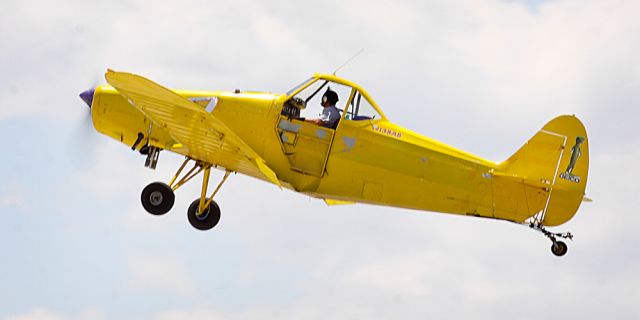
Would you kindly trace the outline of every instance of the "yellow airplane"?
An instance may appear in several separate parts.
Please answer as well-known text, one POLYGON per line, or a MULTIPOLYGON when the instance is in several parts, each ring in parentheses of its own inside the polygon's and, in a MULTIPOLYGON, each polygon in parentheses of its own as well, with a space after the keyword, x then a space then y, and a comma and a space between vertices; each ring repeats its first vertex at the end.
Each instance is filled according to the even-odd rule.
POLYGON ((420 135, 390 122, 368 93, 359 85, 334 75, 316 74, 285 93, 202 91, 171 90, 138 75, 108 70, 105 76, 108 83, 85 91, 79 95, 89 105, 96 130, 146 155, 145 167, 155 169, 160 151, 165 150, 184 155, 186 159, 168 183, 154 182, 145 187, 141 196, 142 206, 153 215, 166 214, 174 204, 176 190, 203 171, 202 193, 189 207, 187 217, 192 226, 201 230, 212 229, 220 221, 220 208, 213 198, 232 172, 238 172, 323 200, 329 205, 363 203, 503 220, 525 225, 544 234, 552 241, 552 253, 559 257, 567 253, 567 245, 556 238, 572 238, 571 233, 553 233, 544 228, 560 225, 570 220, 584 200, 588 169, 588 141, 584 125, 574 116, 563 115, 551 120, 511 157, 502 162, 489 161, 420 135), (333 122, 327 117, 311 120, 301 117, 307 106, 327 105, 327 97, 337 100, 339 109, 333 122), (211 195, 207 193, 211 168, 224 170, 224 176, 211 195))

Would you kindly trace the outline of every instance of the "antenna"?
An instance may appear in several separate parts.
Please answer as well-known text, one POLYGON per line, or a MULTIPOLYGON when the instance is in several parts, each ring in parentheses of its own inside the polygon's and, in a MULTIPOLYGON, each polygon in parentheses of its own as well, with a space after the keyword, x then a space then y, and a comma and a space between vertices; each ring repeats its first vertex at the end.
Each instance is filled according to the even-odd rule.
POLYGON ((346 65, 352 60, 362 53, 364 50, 364 48, 362 48, 355 54, 347 60, 335 70, 335 71, 331 74, 336 75, 336 73, 346 65))

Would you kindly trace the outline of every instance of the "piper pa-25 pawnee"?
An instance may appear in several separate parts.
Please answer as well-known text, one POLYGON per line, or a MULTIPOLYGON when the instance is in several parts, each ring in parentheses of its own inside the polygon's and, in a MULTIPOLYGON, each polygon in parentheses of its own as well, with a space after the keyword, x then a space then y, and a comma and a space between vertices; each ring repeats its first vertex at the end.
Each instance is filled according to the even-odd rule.
POLYGON ((145 166, 154 169, 158 161, 159 152, 165 150, 184 155, 185 160, 168 184, 156 181, 143 189, 141 197, 143 207, 152 215, 166 214, 174 204, 174 192, 203 171, 202 193, 189 207, 187 217, 192 226, 201 230, 212 229, 220 220, 220 208, 213 199, 231 172, 238 172, 323 200, 328 204, 363 203, 504 220, 525 225, 544 234, 552 241, 552 254, 563 256, 568 246, 557 238, 572 238, 571 233, 552 233, 545 228, 558 226, 572 219, 585 197, 588 168, 588 141, 584 125, 574 116, 563 115, 551 120, 511 157, 502 162, 489 161, 420 135, 390 122, 368 93, 357 84, 333 75, 317 74, 283 94, 240 92, 171 90, 138 75, 108 70, 105 76, 108 83, 85 91, 79 95, 91 108, 92 120, 96 130, 146 155, 145 166), (307 105, 319 106, 329 89, 339 96, 339 119, 335 125, 324 126, 322 122, 307 121, 299 115, 307 105), (212 167, 220 169, 226 173, 210 196, 207 192, 212 167), (183 174, 190 161, 194 165, 183 174))

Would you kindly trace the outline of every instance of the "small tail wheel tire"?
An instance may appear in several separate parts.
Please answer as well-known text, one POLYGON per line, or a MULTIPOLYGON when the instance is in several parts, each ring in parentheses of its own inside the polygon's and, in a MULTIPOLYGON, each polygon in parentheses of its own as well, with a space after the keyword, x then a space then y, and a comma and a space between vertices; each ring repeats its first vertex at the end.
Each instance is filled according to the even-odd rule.
POLYGON ((565 255, 567 253, 568 249, 568 247, 564 242, 560 241, 556 241, 552 244, 551 249, 552 253, 556 256, 560 257, 565 255))
POLYGON ((209 230, 216 226, 220 220, 221 216, 221 212, 219 206, 215 201, 211 201, 210 205, 205 209, 203 213, 198 213, 199 209, 200 199, 198 198, 192 202, 188 209, 187 213, 188 219, 191 225, 195 228, 199 230, 209 230))
POLYGON ((154 215, 162 215, 168 212, 173 207, 175 200, 175 195, 172 189, 167 184, 160 182, 153 182, 144 188, 141 194, 141 199, 142 205, 147 212, 154 215))

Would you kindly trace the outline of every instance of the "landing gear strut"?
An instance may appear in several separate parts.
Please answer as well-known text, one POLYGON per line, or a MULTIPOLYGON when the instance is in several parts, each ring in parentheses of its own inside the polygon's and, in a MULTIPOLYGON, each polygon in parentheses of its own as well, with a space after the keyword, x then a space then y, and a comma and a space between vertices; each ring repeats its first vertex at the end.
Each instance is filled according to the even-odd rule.
POLYGON ((208 206, 201 212, 199 208, 200 204, 200 199, 195 199, 191 204, 188 209, 187 214, 188 220, 193 227, 199 230, 205 231, 215 227, 218 223, 221 217, 221 213, 219 207, 215 201, 211 201, 208 206))
POLYGON ((570 232, 564 233, 554 233, 550 232, 544 228, 544 226, 538 223, 530 223, 529 227, 537 231, 541 232, 551 240, 552 242, 551 250, 554 255, 560 257, 565 255, 568 251, 568 247, 566 243, 562 241, 557 240, 556 237, 572 240, 573 236, 570 232))
POLYGON ((213 198, 227 179, 231 171, 226 171, 225 175, 211 196, 207 198, 206 195, 210 173, 210 166, 204 167, 204 175, 201 193, 201 197, 193 201, 188 210, 187 214, 190 224, 195 228, 201 230, 209 230, 217 225, 221 216, 219 207, 213 198))
MULTIPOLYGON (((173 206, 175 199, 175 191, 203 171, 204 171, 204 176, 202 184, 201 196, 190 204, 187 214, 190 224, 197 229, 202 230, 209 230, 217 225, 221 216, 220 209, 217 203, 213 199, 232 171, 227 170, 223 178, 211 196, 207 197, 207 190, 211 169, 211 165, 207 163, 196 161, 194 165, 182 178, 178 179, 188 162, 193 160, 187 157, 172 179, 168 184, 157 182, 152 183, 143 189, 141 196, 141 202, 146 211, 154 215, 162 215, 168 212, 173 206)), ((160 150, 150 146, 145 166, 154 167, 157 162, 157 156, 160 150)))

